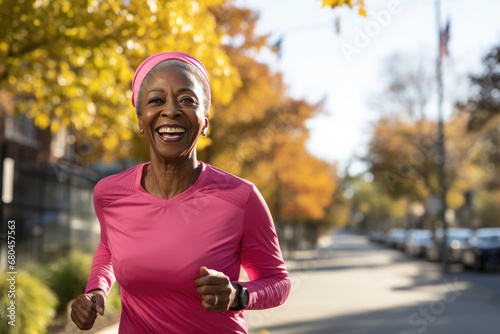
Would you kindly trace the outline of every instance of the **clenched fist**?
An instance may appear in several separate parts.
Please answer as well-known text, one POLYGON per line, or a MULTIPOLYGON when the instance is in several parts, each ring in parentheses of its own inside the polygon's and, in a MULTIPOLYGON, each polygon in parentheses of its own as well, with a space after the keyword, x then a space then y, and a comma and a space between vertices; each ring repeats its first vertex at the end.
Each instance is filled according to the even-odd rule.
POLYGON ((230 307, 234 307, 238 305, 238 301, 236 297, 237 290, 230 280, 229 277, 218 271, 201 266, 200 271, 200 276, 194 281, 196 285, 196 290, 198 294, 202 295, 202 305, 207 311, 220 312, 226 312, 230 307))
POLYGON ((101 289, 97 289, 88 292, 88 293, 79 295, 76 299, 71 306, 71 318, 72 320, 80 330, 87 330, 91 329, 97 317, 97 314, 104 315, 105 303, 106 298, 104 293, 101 289))

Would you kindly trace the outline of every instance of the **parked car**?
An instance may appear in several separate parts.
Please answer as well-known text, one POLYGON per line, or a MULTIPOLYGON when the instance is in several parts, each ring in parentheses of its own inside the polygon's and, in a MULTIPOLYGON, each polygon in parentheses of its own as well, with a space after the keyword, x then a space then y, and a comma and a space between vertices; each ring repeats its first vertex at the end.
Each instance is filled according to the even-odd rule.
POLYGON ((409 256, 413 256, 420 257, 425 255, 425 248, 428 243, 432 237, 432 231, 428 230, 418 229, 413 229, 408 231, 408 232, 405 244, 405 251, 409 256))
POLYGON ((384 243, 385 241, 385 234, 383 231, 375 230, 370 230, 368 233, 368 237, 371 242, 380 243, 384 243))
MULTIPOLYGON (((472 233, 471 229, 467 228, 447 228, 447 248, 448 256, 449 261, 453 263, 460 262, 461 258, 461 252, 467 245, 468 239, 471 237, 472 233)), ((431 261, 438 261, 442 260, 443 256, 443 251, 441 246, 444 234, 443 229, 439 229, 435 231, 434 240, 429 240, 426 245, 425 252, 426 258, 431 261)))
POLYGON ((406 238, 407 231, 406 229, 398 228, 393 228, 388 231, 386 239, 386 242, 389 247, 395 248, 399 249, 404 250, 404 245, 406 238))
POLYGON ((500 228, 478 228, 468 241, 468 245, 461 251, 461 261, 466 267, 473 268, 476 270, 484 270, 487 264, 500 264, 500 228))

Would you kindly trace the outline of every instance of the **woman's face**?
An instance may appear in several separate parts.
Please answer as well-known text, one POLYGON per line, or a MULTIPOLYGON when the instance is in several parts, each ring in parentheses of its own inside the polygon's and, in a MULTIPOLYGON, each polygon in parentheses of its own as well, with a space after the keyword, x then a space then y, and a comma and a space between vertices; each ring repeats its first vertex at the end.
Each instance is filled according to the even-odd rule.
POLYGON ((202 85, 192 73, 178 66, 172 65, 157 70, 147 81, 142 93, 141 102, 141 116, 139 116, 139 125, 150 144, 151 155, 155 154, 165 160, 183 157, 191 157, 196 148, 196 142, 203 129, 208 126, 208 117, 204 107, 206 97, 203 91, 202 85))

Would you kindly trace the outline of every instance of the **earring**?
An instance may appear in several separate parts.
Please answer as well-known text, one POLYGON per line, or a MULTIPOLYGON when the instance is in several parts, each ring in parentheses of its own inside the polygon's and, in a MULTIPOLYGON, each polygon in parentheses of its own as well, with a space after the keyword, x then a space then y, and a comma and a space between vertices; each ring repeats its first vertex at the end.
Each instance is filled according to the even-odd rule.
POLYGON ((143 135, 144 135, 144 130, 142 129, 140 129, 140 134, 143 135))
POLYGON ((207 129, 205 129, 207 128, 203 129, 201 135, 205 137, 207 136, 207 129))

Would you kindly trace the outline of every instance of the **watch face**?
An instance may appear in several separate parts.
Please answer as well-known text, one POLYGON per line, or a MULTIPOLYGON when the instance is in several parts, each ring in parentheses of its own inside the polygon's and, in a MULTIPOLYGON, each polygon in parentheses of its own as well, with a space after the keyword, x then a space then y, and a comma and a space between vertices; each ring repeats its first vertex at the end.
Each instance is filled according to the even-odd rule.
POLYGON ((249 294, 247 288, 243 286, 242 288, 241 295, 241 303, 244 309, 245 308, 248 306, 249 298, 249 294))

